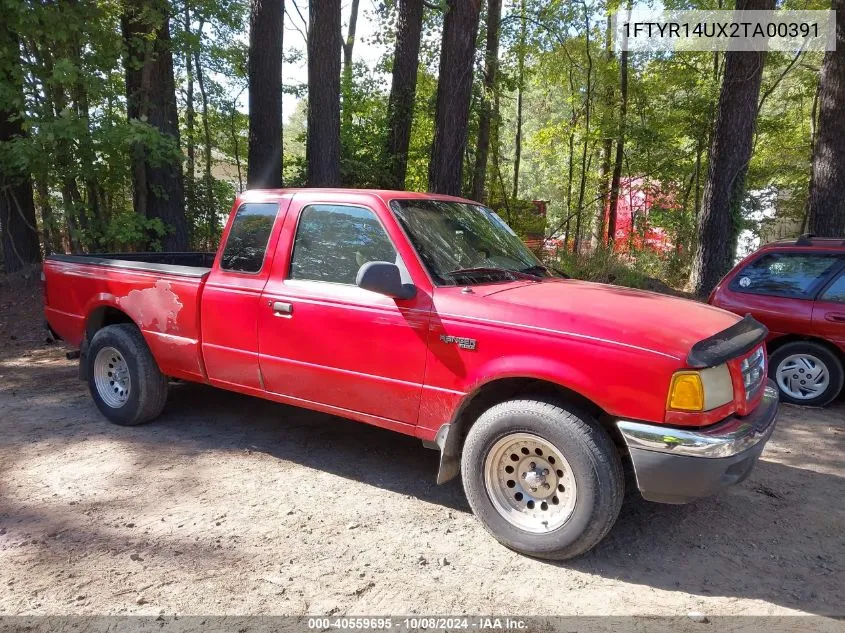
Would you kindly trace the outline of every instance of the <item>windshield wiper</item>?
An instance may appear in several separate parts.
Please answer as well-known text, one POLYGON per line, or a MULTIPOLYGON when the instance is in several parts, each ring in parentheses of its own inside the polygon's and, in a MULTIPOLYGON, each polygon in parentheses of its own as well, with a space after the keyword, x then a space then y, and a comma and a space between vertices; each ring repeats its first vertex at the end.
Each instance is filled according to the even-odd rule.
POLYGON ((552 271, 547 267, 543 265, 539 264, 522 269, 520 272, 540 278, 553 276, 552 271))
POLYGON ((529 279, 534 280, 538 276, 523 272, 502 268, 490 267, 472 267, 453 270, 443 274, 450 277, 469 277, 478 276, 480 277, 492 275, 502 275, 508 280, 529 279))
POLYGON ((542 264, 538 264, 521 270, 522 273, 541 277, 555 277, 557 276, 565 278, 570 278, 567 274, 560 270, 555 268, 551 268, 542 264))

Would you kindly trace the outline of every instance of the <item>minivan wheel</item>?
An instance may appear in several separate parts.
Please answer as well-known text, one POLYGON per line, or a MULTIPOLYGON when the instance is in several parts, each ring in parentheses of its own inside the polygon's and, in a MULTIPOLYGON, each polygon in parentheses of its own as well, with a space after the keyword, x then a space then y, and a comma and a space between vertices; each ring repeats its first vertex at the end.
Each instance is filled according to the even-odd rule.
POLYGON ((609 436, 591 417, 566 405, 544 400, 525 399, 505 402, 493 407, 480 416, 468 433, 462 455, 462 475, 466 496, 473 511, 490 533, 504 545, 519 552, 540 558, 563 560, 583 554, 604 538, 616 520, 621 506, 624 490, 621 462, 609 436))
POLYGON ((132 324, 118 324, 101 328, 93 337, 87 351, 87 376, 90 393, 101 413, 113 423, 129 426, 145 423, 157 417, 165 407, 168 391, 168 380, 160 371, 140 331, 132 324))
POLYGON ((845 379, 842 362, 833 352, 823 345, 810 341, 795 341, 777 348, 770 358, 769 375, 777 383, 782 401, 800 405, 817 406, 825 406, 835 399, 841 390, 845 379))

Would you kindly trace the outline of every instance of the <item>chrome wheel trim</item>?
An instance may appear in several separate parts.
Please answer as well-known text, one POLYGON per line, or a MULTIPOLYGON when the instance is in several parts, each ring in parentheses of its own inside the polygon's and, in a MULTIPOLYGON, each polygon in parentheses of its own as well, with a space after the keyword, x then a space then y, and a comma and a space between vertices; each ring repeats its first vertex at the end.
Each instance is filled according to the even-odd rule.
POLYGON ((803 353, 786 356, 779 364, 776 371, 776 380, 780 389, 791 398, 798 400, 808 400, 816 398, 826 391, 830 384, 830 372, 824 362, 811 354, 803 353))
POLYGON ((117 409, 125 405, 130 395, 131 383, 128 365, 120 352, 112 347, 103 347, 97 354, 94 361, 93 373, 95 386, 100 397, 109 407, 117 409))
POLYGON ((484 482, 487 494, 499 514, 512 525, 522 530, 533 533, 547 533, 561 526, 572 516, 577 500, 577 489, 572 469, 560 450, 539 436, 529 433, 513 433, 499 439, 488 452, 484 464, 484 482))

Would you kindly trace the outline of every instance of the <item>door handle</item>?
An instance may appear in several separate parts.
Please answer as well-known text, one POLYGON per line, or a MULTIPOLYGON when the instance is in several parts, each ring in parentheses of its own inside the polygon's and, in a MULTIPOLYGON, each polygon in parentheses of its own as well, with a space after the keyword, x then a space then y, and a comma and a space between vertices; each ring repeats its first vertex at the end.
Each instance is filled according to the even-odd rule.
POLYGON ((293 311, 293 305, 287 302, 271 301, 270 304, 274 312, 274 316, 280 316, 291 315, 293 311))
POLYGON ((845 313, 826 313, 824 318, 828 321, 837 322, 845 322, 845 313))

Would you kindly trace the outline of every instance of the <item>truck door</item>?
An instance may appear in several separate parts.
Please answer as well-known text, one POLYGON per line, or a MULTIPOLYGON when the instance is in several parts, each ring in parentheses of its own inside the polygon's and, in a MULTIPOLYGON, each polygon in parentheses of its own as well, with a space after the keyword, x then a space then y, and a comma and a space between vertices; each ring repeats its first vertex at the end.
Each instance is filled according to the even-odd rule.
POLYGON ((413 299, 399 300, 359 288, 355 284, 358 268, 370 261, 395 261, 410 282, 410 276, 376 209, 363 205, 310 202, 319 198, 299 194, 293 200, 270 280, 264 290, 259 318, 259 356, 266 389, 300 404, 317 403, 329 410, 347 410, 373 416, 373 423, 392 427, 416 424, 425 367, 427 330, 431 304, 429 296, 419 291, 413 299))
POLYGON ((257 328, 261 293, 269 276, 272 257, 290 200, 289 196, 270 200, 257 195, 244 198, 233 214, 228 231, 224 235, 213 267, 204 287, 201 302, 202 354, 209 383, 225 388, 243 388, 263 390, 259 369, 257 328))
POLYGON ((813 306, 812 325, 813 334, 832 342, 838 346, 840 350, 845 351, 845 267, 826 287, 819 295, 813 306))

